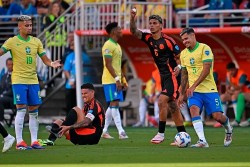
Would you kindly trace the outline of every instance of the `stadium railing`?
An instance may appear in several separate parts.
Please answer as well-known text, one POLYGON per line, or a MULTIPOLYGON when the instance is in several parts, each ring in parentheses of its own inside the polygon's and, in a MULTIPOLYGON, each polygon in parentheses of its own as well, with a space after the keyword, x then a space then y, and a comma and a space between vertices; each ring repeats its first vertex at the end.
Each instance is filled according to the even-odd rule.
MULTIPOLYGON (((17 24, 17 17, 20 15, 14 15, 8 16, 4 15, 6 16, 0 16, 0 46, 2 45, 5 40, 12 36, 17 35, 18 31, 17 24), (3 19, 7 19, 7 18, 11 20, 9 21, 2 21, 3 19)), ((33 32, 32 32, 34 36, 36 36, 41 33, 41 16, 37 15, 33 15, 35 16, 32 16, 33 20, 33 32)))
MULTIPOLYGON (((38 36, 39 40, 40 38, 43 44, 44 44, 44 48, 45 48, 47 52, 47 56, 51 58, 53 61, 56 60, 61 60, 67 46, 68 48, 69 44, 67 38, 69 33, 74 31, 75 27, 75 21, 76 11, 75 11, 70 14, 67 14, 74 8, 75 8, 77 2, 75 2, 71 4, 69 8, 62 13, 60 17, 59 17, 49 26, 44 29, 38 36), (60 45, 57 47, 54 45, 50 45, 57 37, 58 33, 62 34, 63 33, 65 34, 65 38, 60 39, 64 40, 65 44, 60 45), (56 25, 55 29, 51 31, 49 36, 46 36, 46 32, 55 26, 56 25), (58 21, 63 17, 64 17, 64 22, 59 24, 58 25, 58 21)), ((60 68, 58 69, 48 68, 48 74, 43 75, 47 75, 45 84, 46 85, 50 84, 54 78, 62 73, 62 69, 60 68)))
POLYGON ((168 28, 172 28, 172 1, 162 2, 139 2, 125 1, 119 0, 115 2, 99 2, 89 3, 82 1, 80 3, 80 10, 81 10, 77 24, 81 30, 99 30, 104 29, 107 23, 114 21, 118 22, 122 29, 129 29, 130 12, 133 7, 137 7, 137 24, 138 28, 143 29, 147 28, 148 24, 148 17, 153 14, 158 14, 164 18, 164 27, 168 28))
POLYGON ((246 17, 247 12, 249 15, 250 11, 249 9, 235 9, 231 10, 199 10, 185 11, 181 11, 177 12, 176 17, 176 24, 178 28, 183 27, 219 27, 238 26, 249 26, 250 22, 245 22, 243 21, 246 17), (212 16, 209 18, 204 18, 203 16, 207 14, 209 14, 212 16))

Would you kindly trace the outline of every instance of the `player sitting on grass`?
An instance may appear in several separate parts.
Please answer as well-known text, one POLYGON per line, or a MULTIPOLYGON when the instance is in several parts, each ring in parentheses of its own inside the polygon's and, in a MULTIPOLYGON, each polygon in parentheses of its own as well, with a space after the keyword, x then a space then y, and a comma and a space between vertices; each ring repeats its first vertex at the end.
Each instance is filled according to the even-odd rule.
POLYGON ((40 140, 41 144, 46 145, 54 145, 54 141, 59 137, 65 135, 67 140, 70 140, 73 144, 77 145, 89 145, 98 144, 103 131, 105 116, 103 107, 94 97, 95 90, 93 85, 89 83, 85 83, 81 87, 82 98, 84 102, 84 105, 82 111, 79 107, 75 107, 70 110, 64 121, 60 120, 56 120, 51 126, 48 126, 45 128, 51 132, 48 139, 44 140, 40 140))

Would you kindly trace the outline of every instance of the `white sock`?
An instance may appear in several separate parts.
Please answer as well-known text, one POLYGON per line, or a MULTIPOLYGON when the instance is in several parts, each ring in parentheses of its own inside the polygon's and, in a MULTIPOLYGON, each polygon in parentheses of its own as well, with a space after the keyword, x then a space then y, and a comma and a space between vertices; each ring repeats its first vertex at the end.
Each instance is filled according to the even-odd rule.
POLYGON ((35 110, 29 113, 29 128, 31 136, 31 143, 35 142, 36 141, 37 141, 38 130, 39 126, 38 117, 38 110, 35 110))
POLYGON ((205 109, 204 106, 201 112, 201 119, 203 123, 205 120, 205 109))
POLYGON ((224 102, 222 103, 223 115, 227 115, 227 112, 228 104, 224 102))
POLYGON ((121 119, 119 109, 117 108, 113 108, 111 109, 112 113, 112 116, 115 124, 117 128, 119 134, 120 134, 125 131, 124 130, 122 127, 121 119))
POLYGON ((12 138, 10 137, 12 137, 9 133, 8 136, 4 138, 4 141, 6 141, 10 139, 12 138))
POLYGON ((225 129, 226 133, 232 133, 232 128, 229 122, 229 119, 228 116, 226 120, 224 124, 223 122, 223 125, 225 129))
POLYGON ((105 125, 103 131, 105 134, 108 130, 108 128, 112 120, 112 112, 110 107, 108 107, 105 114, 105 125))
POLYGON ((140 101, 139 108, 139 120, 142 124, 143 123, 145 122, 147 107, 147 103, 145 99, 143 97, 140 101))
POLYGON ((236 117, 237 105, 237 101, 233 101, 232 104, 234 112, 235 117, 236 117))
POLYGON ((157 134, 163 137, 166 135, 164 133, 160 133, 158 132, 157 134))
POLYGON ((15 128, 16 140, 17 144, 21 142, 22 140, 23 142, 22 133, 23 129, 24 119, 26 112, 26 108, 21 108, 23 109, 17 109, 17 111, 15 119, 15 128))
POLYGON ((204 133, 203 124, 201 120, 201 117, 199 116, 195 117, 192 118, 192 123, 197 135, 198 135, 199 139, 205 142, 206 142, 205 136, 204 133))
POLYGON ((191 122, 191 118, 188 108, 187 103, 183 103, 180 108, 182 114, 185 120, 186 121, 191 122))

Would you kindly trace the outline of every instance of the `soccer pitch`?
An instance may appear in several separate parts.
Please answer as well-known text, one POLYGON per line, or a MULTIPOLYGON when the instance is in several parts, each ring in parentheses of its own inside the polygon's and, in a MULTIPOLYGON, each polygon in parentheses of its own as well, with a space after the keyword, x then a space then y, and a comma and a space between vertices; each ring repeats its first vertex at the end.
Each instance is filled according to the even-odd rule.
MULTIPOLYGON (((119 140, 117 132, 113 126, 110 130, 110 134, 116 138, 112 140, 102 139, 98 145, 88 146, 75 146, 63 138, 56 141, 56 146, 47 146, 45 150, 17 150, 13 147, 9 152, 0 154, 0 166, 57 166, 93 166, 112 167, 119 166, 123 167, 128 166, 149 167, 154 166, 161 167, 166 166, 170 167, 174 166, 179 167, 188 166, 186 167, 211 166, 219 167, 224 166, 250 166, 250 146, 249 142, 250 132, 250 128, 234 128, 233 143, 228 147, 223 147, 224 133, 224 128, 219 128, 205 127, 205 132, 210 148, 178 148, 169 145, 173 140, 177 130, 168 126, 166 129, 166 139, 163 143, 156 145, 150 143, 150 139, 156 134, 157 129, 153 128, 125 128, 130 139, 124 140, 119 140)), ((191 143, 196 143, 197 139, 194 129, 190 127, 186 129, 190 135, 192 140, 191 143)), ((39 134, 39 138, 47 138, 48 134, 45 130, 44 126, 40 126, 39 134)), ((26 126, 24 129, 24 138, 28 143, 30 142, 29 131, 26 126)), ((14 134, 14 129, 12 128, 7 130, 12 134, 14 134)))

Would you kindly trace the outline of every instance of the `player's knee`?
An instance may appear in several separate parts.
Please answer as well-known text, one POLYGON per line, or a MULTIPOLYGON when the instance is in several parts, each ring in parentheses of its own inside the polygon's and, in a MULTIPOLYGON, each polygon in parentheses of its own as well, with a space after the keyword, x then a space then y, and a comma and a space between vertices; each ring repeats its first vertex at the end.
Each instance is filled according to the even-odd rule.
POLYGON ((38 109, 39 108, 38 104, 37 106, 28 106, 28 111, 33 111, 38 109))
POLYGON ((171 101, 167 104, 169 105, 169 110, 171 113, 175 113, 178 109, 178 108, 175 101, 171 101))
POLYGON ((224 102, 228 101, 228 95, 226 94, 221 94, 221 96, 220 97, 222 102, 224 102))
POLYGON ((216 121, 221 122, 223 118, 224 115, 220 112, 216 112, 212 114, 213 117, 216 121))
POLYGON ((78 107, 73 107, 73 110, 75 110, 75 112, 82 112, 80 108, 78 107))
POLYGON ((56 124, 60 126, 63 122, 63 121, 59 119, 57 120, 56 120, 52 123, 56 124))
POLYGON ((160 96, 158 100, 158 104, 159 108, 161 108, 167 105, 166 100, 165 98, 161 97, 160 96))
POLYGON ((35 110, 29 110, 29 116, 32 116, 37 118, 38 116, 38 109, 33 109, 35 110))
POLYGON ((16 107, 17 109, 22 108, 26 108, 26 105, 24 104, 17 104, 16 107))

